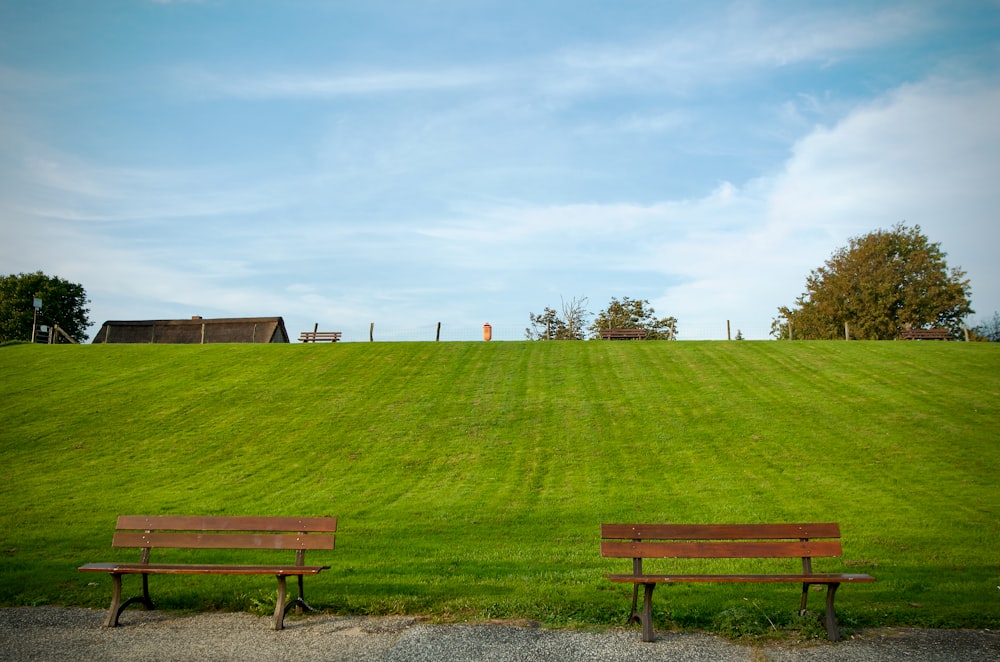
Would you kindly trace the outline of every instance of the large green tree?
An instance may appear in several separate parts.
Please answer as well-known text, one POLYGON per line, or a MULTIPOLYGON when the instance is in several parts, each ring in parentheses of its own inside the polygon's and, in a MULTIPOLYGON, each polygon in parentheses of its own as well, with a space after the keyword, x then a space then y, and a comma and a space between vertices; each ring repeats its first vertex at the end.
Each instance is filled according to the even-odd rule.
POLYGON ((676 328, 677 320, 673 317, 655 318, 655 311, 647 300, 632 299, 624 296, 620 301, 616 298, 612 298, 607 308, 599 312, 589 329, 592 338, 599 338, 601 329, 644 329, 646 333, 646 339, 674 339, 676 335, 676 328))
POLYGON ((38 324, 51 326, 56 324, 68 335, 78 342, 87 340, 86 330, 90 324, 87 305, 89 300, 83 287, 55 276, 46 276, 42 271, 29 274, 13 274, 0 277, 0 342, 31 340, 34 311, 33 300, 37 297, 42 300, 42 307, 38 315, 38 324))
POLYGON ((903 329, 941 327, 948 328, 956 338, 960 337, 963 319, 973 312, 970 306, 970 284, 961 268, 948 268, 939 243, 930 242, 918 226, 910 227, 900 223, 887 230, 880 230, 850 239, 848 246, 838 249, 823 266, 811 272, 807 279, 805 292, 797 298, 794 307, 779 307, 780 316, 772 325, 772 334, 780 338, 809 339, 894 339, 903 329))

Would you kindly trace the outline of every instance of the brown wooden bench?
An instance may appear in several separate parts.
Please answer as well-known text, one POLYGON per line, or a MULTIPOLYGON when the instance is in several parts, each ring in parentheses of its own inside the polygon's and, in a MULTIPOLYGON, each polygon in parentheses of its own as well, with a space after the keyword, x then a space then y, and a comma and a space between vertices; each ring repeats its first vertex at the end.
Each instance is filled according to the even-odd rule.
POLYGON ((304 565, 305 550, 333 550, 337 519, 327 517, 211 517, 189 516, 120 516, 118 520, 112 543, 113 548, 142 548, 139 563, 91 563, 79 567, 79 571, 109 573, 113 582, 111 603, 104 627, 117 627, 120 615, 129 604, 140 603, 147 609, 155 608, 149 596, 148 575, 158 574, 275 575, 279 584, 272 629, 281 630, 287 610, 295 605, 297 613, 309 608, 303 597, 303 576, 317 574, 330 566, 304 565), (295 550, 295 564, 279 565, 257 565, 149 563, 150 552, 152 548, 272 550, 295 550), (142 595, 121 602, 122 590, 122 576, 127 574, 142 574, 142 595), (285 605, 287 576, 298 576, 298 597, 285 605))
POLYGON ((600 329, 601 338, 607 340, 642 340, 646 338, 647 333, 645 329, 631 328, 625 328, 621 329, 600 329))
POLYGON ((875 578, 862 574, 831 574, 814 572, 811 561, 815 557, 838 557, 842 554, 839 525, 835 523, 805 524, 602 524, 602 557, 632 558, 632 573, 605 575, 613 582, 633 584, 632 611, 628 621, 642 624, 642 640, 647 642, 655 640, 650 599, 656 585, 662 583, 697 582, 777 582, 800 583, 802 587, 800 614, 805 612, 809 585, 826 585, 826 611, 823 619, 830 641, 838 641, 840 636, 834 612, 834 595, 841 583, 873 582, 875 578), (801 572, 786 574, 649 574, 644 571, 643 559, 686 559, 801 559, 801 572), (644 588, 642 612, 637 609, 639 586, 644 588))
POLYGON ((902 340, 939 340, 946 341, 950 339, 951 333, 948 329, 942 328, 934 328, 932 329, 905 329, 901 330, 899 338, 902 340))
POLYGON ((333 332, 319 331, 305 331, 300 333, 299 341, 304 343, 313 342, 338 342, 341 338, 342 332, 332 331, 333 332))

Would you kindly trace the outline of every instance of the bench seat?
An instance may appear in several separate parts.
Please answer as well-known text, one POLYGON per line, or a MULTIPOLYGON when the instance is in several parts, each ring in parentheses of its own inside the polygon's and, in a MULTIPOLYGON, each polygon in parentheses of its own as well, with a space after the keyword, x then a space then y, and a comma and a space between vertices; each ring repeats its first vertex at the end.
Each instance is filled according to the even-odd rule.
POLYGON ((873 581, 870 576, 862 574, 836 574, 824 573, 822 574, 749 574, 745 575, 729 574, 683 574, 661 575, 645 575, 639 576, 623 574, 606 576, 610 581, 618 583, 634 583, 638 584, 653 583, 769 583, 798 583, 821 584, 867 582, 873 581))
POLYGON ((129 564, 107 563, 91 563, 77 568, 83 572, 100 572, 120 574, 207 574, 230 575, 268 575, 283 576, 316 575, 323 570, 327 570, 331 566, 305 566, 235 565, 213 564, 147 564, 137 563, 129 564))

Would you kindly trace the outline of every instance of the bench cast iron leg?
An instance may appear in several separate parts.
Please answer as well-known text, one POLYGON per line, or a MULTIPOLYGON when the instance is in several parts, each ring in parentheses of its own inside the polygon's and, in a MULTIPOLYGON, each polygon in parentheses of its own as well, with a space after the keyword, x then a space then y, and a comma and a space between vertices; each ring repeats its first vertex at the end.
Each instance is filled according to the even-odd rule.
POLYGON ((118 623, 118 617, 120 613, 119 609, 119 605, 121 597, 122 585, 121 575, 117 574, 111 574, 112 584, 113 582, 111 602, 107 618, 103 627, 115 627, 118 623))
POLYGON ((305 611, 315 612, 316 610, 311 607, 304 599, 304 589, 303 585, 304 581, 304 576, 300 574, 297 578, 298 580, 298 597, 286 607, 286 611, 294 604, 296 608, 296 614, 301 615, 305 609, 305 611))
POLYGON ((145 610, 151 610, 155 608, 150 598, 148 588, 148 574, 142 574, 142 595, 130 598, 124 602, 120 604, 122 592, 122 575, 117 573, 111 573, 112 583, 113 583, 111 603, 104 627, 116 627, 119 623, 119 619, 122 612, 130 605, 138 602, 143 604, 145 610))
POLYGON ((286 608, 285 604, 286 594, 286 577, 283 575, 276 575, 278 584, 278 592, 273 622, 273 630, 282 630, 284 617, 286 608))
POLYGON ((627 624, 638 623, 636 624, 641 624, 642 620, 638 608, 638 595, 640 584, 636 583, 633 586, 633 595, 630 615, 627 621, 627 624))
POLYGON ((834 600, 836 591, 840 583, 832 583, 827 585, 826 606, 826 610, 824 622, 827 630, 829 641, 840 641, 840 634, 834 611, 834 600))
POLYGON ((803 583, 800 604, 799 616, 805 616, 807 609, 807 604, 808 592, 811 585, 808 583, 803 583))
POLYGON ((642 628, 642 641, 647 642, 651 642, 655 641, 655 634, 653 626, 652 617, 651 599, 656 583, 643 584, 644 588, 644 592, 643 609, 641 618, 642 628))
POLYGON ((304 601, 303 580, 303 576, 298 574, 298 597, 286 604, 286 577, 278 574, 278 597, 274 617, 274 629, 279 630, 283 629, 283 618, 294 605, 297 614, 302 614, 303 610, 310 611, 317 611, 304 601))

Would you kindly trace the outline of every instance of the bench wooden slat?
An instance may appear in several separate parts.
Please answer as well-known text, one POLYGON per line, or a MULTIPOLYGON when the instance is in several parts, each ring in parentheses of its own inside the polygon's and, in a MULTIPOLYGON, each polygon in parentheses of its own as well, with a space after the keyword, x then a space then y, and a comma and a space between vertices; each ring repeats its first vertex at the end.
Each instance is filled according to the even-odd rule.
POLYGON ((232 531, 312 532, 337 532, 337 519, 332 517, 316 517, 306 518, 284 517, 222 516, 169 516, 118 516, 116 529, 124 530, 232 531))
POLYGON ((301 566, 287 565, 283 566, 251 565, 191 564, 94 563, 81 566, 78 570, 85 572, 100 572, 120 574, 215 574, 238 575, 275 575, 292 576, 309 574, 314 575, 329 568, 329 566, 301 566))
POLYGON ((739 575, 727 574, 708 575, 698 574, 650 575, 637 576, 629 574, 613 575, 605 575, 610 581, 618 583, 686 583, 690 582, 713 583, 727 583, 731 582, 742 583, 774 582, 783 583, 808 583, 812 584, 829 583, 850 583, 871 582, 875 581, 873 577, 862 574, 847 574, 822 573, 818 574, 768 574, 764 575, 756 574, 739 575))
POLYGON ((191 533, 125 532, 119 531, 114 534, 113 547, 215 549, 257 549, 272 550, 297 549, 330 550, 335 549, 333 536, 315 535, 257 533, 191 533))
POLYGON ((814 557, 836 557, 841 555, 841 544, 836 541, 763 541, 741 542, 726 541, 722 542, 618 542, 606 541, 601 544, 602 556, 620 558, 698 558, 711 559, 734 558, 791 558, 814 557))
POLYGON ((780 523, 772 524, 601 524, 601 538, 676 540, 796 539, 809 538, 840 538, 839 523, 803 523, 789 524, 780 523))

